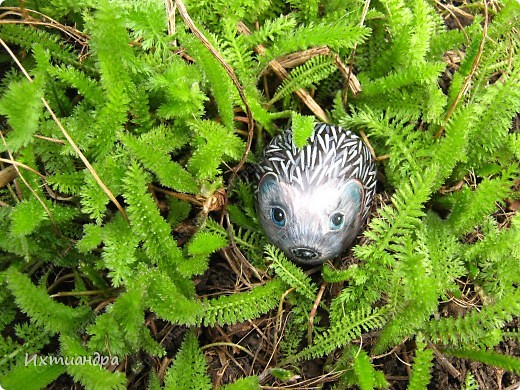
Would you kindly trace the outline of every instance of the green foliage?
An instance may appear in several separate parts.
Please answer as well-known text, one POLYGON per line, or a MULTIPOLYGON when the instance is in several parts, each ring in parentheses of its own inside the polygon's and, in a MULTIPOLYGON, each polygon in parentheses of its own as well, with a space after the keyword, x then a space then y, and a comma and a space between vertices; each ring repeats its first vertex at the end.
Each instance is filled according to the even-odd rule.
POLYGON ((171 267, 180 261, 182 255, 175 242, 170 234, 170 228, 166 221, 162 218, 152 198, 147 192, 147 177, 145 173, 138 164, 133 164, 129 169, 125 181, 126 190, 125 195, 128 205, 128 213, 131 224, 132 230, 137 237, 143 241, 143 247, 149 258, 157 262, 162 262, 166 267, 171 267))
POLYGON ((470 246, 465 247, 464 257, 466 261, 478 270, 475 276, 476 281, 484 290, 488 294, 501 298, 507 293, 520 277, 519 273, 518 264, 520 255, 515 244, 520 238, 519 218, 517 214, 511 221, 511 226, 507 229, 498 229, 496 221, 492 220, 483 221, 482 229, 486 234, 482 240, 470 246))
POLYGON ((389 302, 395 314, 383 330, 375 347, 375 353, 379 352, 396 343, 401 339, 414 333, 429 319, 437 307, 438 294, 435 288, 436 284, 428 269, 428 262, 425 256, 415 251, 411 240, 403 242, 403 248, 397 256, 400 260, 396 267, 395 276, 402 280, 400 286, 397 279, 393 281, 394 289, 390 291, 389 302))
POLYGON ((184 267, 181 268, 181 273, 186 274, 202 274, 208 268, 209 255, 214 252, 227 246, 228 242, 227 237, 207 231, 200 231, 195 235, 194 235, 187 247, 187 251, 192 257, 192 261, 184 263, 184 267))
POLYGON ((517 316, 520 309, 520 294, 515 288, 496 302, 483 307, 480 312, 472 311, 464 317, 449 317, 431 321, 424 327, 427 333, 433 340, 441 340, 442 343, 449 346, 471 348, 476 345, 481 346, 493 346, 497 344, 496 335, 496 331, 501 336, 500 329, 515 316, 517 316))
MULTIPOLYGON (((99 365, 89 364, 69 364, 66 371, 76 380, 85 386, 94 389, 125 389, 125 377, 120 371, 112 372, 99 365)), ((87 357, 87 350, 82 346, 78 337, 62 334, 60 337, 61 351, 65 358, 74 359, 75 363, 78 357, 87 357)))
POLYGON ((207 179, 215 176, 220 173, 219 167, 224 156, 228 157, 233 160, 239 160, 244 151, 245 146, 242 140, 227 128, 213 121, 204 121, 191 122, 191 126, 195 134, 194 143, 198 146, 197 150, 191 158, 188 165, 191 171, 200 179, 207 179))
MULTIPOLYGON (((242 251, 247 259, 253 264, 258 267, 264 268, 263 249, 266 243, 265 237, 261 234, 259 225, 256 219, 255 213, 253 209, 246 206, 245 214, 240 208, 229 205, 229 212, 233 222, 236 221, 239 225, 238 229, 232 228, 233 236, 238 248, 242 251), (253 216, 255 220, 251 220, 249 216, 253 216)), ((228 233, 223 227, 214 221, 208 220, 206 224, 206 229, 227 239, 228 233)))
POLYGON ((35 323, 44 327, 49 333, 58 333, 56 332, 69 333, 75 331, 87 318, 90 313, 89 307, 79 307, 75 309, 60 303, 54 301, 47 295, 46 291, 33 285, 30 279, 15 268, 11 266, 6 272, 8 286, 16 300, 17 304, 22 311, 32 318, 35 323))
MULTIPOLYGON (((12 159, 42 173, 38 175, 18 166, 32 190, 19 179, 0 186, 0 332, 0 384, 5 388, 57 387, 62 374, 86 389, 134 387, 146 382, 150 388, 192 388, 259 389, 284 385, 308 373, 302 360, 313 360, 327 375, 342 372, 337 387, 382 388, 390 386, 371 360, 405 340, 416 347, 409 389, 429 387, 433 343, 441 352, 520 373, 518 359, 492 351, 505 339, 519 340, 518 329, 503 328, 520 314, 520 221, 517 210, 520 151, 517 117, 520 110, 520 41, 514 27, 520 23, 520 7, 515 0, 488 3, 488 21, 480 4, 454 3, 463 16, 471 12, 472 22, 460 29, 444 25, 445 9, 425 0, 358 1, 248 0, 186 2, 196 26, 229 67, 224 67, 176 12, 167 15, 169 3, 160 0, 28 1, 24 12, 17 1, 7 0, 0 36, 13 51, 17 61, 3 51, 0 102, 1 130, 7 143, 0 142, 0 173, 12 159), (301 269, 266 241, 255 211, 254 162, 271 136, 291 122, 296 146, 305 147, 316 120, 295 92, 304 87, 335 124, 366 135, 378 159, 378 206, 345 264, 332 259, 321 271, 301 269), (211 344, 215 335, 249 347, 260 345, 249 370, 274 374, 238 377, 234 360, 228 368, 208 364, 198 343, 211 344), (91 357, 96 352, 119 360, 120 366, 60 363, 62 358, 91 357), (346 87, 339 60, 352 70, 362 89, 356 95, 346 87), (463 315, 453 316, 445 303, 454 299, 472 301, 463 315), (24 365, 26 355, 58 358, 56 365, 24 365), (273 59, 286 66, 288 77, 280 79, 272 70, 273 59), (245 112, 251 110, 254 122, 252 140, 245 124, 245 112), (176 353, 175 335, 188 329, 186 338, 176 353), (251 344, 251 328, 268 344, 251 344), (162 363, 175 356, 161 384, 162 363), (299 51, 318 48, 330 50, 321 56, 299 51), (250 142, 245 166, 235 170, 250 142), (18 62, 33 79, 28 82, 18 62), (42 105, 44 97, 54 115, 42 105), (287 65, 287 56, 298 61, 287 65)), ((475 379, 468 375, 465 388, 475 388, 475 379)))
POLYGON ((254 376, 249 376, 251 377, 246 377, 238 379, 238 380, 231 384, 229 384, 223 387, 223 390, 260 390, 261 388, 259 382, 258 377, 254 376))
POLYGON ((342 270, 334 270, 327 264, 325 264, 322 269, 322 274, 325 281, 329 283, 337 283, 348 280, 355 276, 358 268, 356 264, 351 265, 348 269, 342 270))
POLYGON ((48 216, 41 204, 35 197, 31 199, 20 203, 11 211, 11 231, 13 235, 18 235, 25 236, 33 232, 48 216))
POLYGON ((181 192, 194 193, 198 193, 198 186, 194 178, 179 164, 171 160, 169 153, 183 146, 188 140, 177 131, 161 126, 150 131, 142 135, 139 139, 130 135, 121 135, 120 138, 128 149, 131 155, 138 159, 147 169, 154 173, 161 184, 181 192))
MULTIPOLYGON (((43 92, 42 78, 38 78, 35 82, 30 82, 25 79, 11 83, 9 88, 0 99, 0 114, 5 115, 12 130, 7 136, 8 147, 14 152, 27 145, 33 140, 33 134, 37 131, 43 105, 41 99, 43 92)), ((5 150, 4 144, 2 143, 0 150, 5 150)))
POLYGON ((117 287, 131 280, 134 272, 133 265, 137 260, 136 255, 136 251, 139 241, 125 221, 121 218, 116 218, 110 223, 104 226, 103 231, 103 237, 104 249, 102 255, 105 266, 109 271, 108 275, 112 280, 112 284, 117 287))
POLYGON ((309 277, 304 274, 301 269, 297 267, 294 263, 290 262, 281 251, 269 243, 265 249, 267 256, 267 260, 271 262, 270 266, 282 280, 304 297, 310 301, 314 301, 317 291, 317 286, 311 281, 309 277))
POLYGON ((202 303, 203 311, 202 316, 204 325, 210 326, 216 323, 224 325, 241 322, 249 318, 254 318, 276 307, 279 302, 279 296, 285 290, 283 285, 277 278, 263 285, 258 286, 247 292, 237 293, 209 300, 204 300, 202 303))
POLYGON ((519 171, 517 166, 505 167, 500 176, 490 179, 484 179, 473 192, 468 187, 464 187, 462 191, 458 192, 451 212, 447 222, 450 228, 456 235, 460 235, 469 231, 476 226, 482 223, 482 217, 491 214, 496 208, 496 203, 501 202, 509 195, 513 180, 518 177, 519 171))
MULTIPOLYGON (((266 55, 266 60, 270 60, 296 51, 318 46, 325 45, 334 50, 338 50, 347 48, 351 48, 356 44, 362 43, 368 36, 369 31, 366 27, 353 26, 349 26, 342 23, 335 23, 328 21, 323 21, 319 23, 311 23, 307 25, 301 25, 283 39, 279 40, 271 47, 267 48, 266 55)), ((323 63, 324 59, 317 59, 318 63, 323 63)))
POLYGON ((106 97, 106 103, 100 107, 92 136, 97 140, 97 144, 102 145, 96 152, 97 156, 104 157, 110 150, 118 130, 122 129, 127 119, 127 113, 129 109, 130 97, 135 88, 128 71, 133 68, 134 57, 131 49, 128 44, 130 40, 125 25, 125 21, 116 11, 115 15, 110 1, 100 1, 96 12, 87 24, 91 35, 91 46, 96 59, 96 66, 101 74, 100 83, 106 97), (108 35, 112 37, 110 42, 103 38, 108 35))
POLYGON ((252 33, 247 39, 249 45, 254 46, 258 44, 264 44, 268 42, 273 42, 287 34, 291 33, 296 25, 296 20, 288 15, 280 15, 279 17, 272 19, 267 19, 263 25, 258 29, 252 32, 252 33))
POLYGON ((23 28, 16 25, 7 24, 3 25, 0 33, 0 37, 6 41, 13 43, 29 51, 33 50, 35 46, 41 45, 42 48, 47 50, 52 57, 60 62, 73 64, 77 66, 79 63, 76 53, 74 51, 73 46, 62 40, 60 36, 43 29, 23 28))
POLYGON ((199 323, 203 308, 194 298, 193 286, 183 280, 177 275, 170 276, 166 271, 153 269, 145 269, 140 272, 146 273, 145 283, 148 287, 148 293, 147 306, 160 317, 175 324, 179 324, 194 325, 199 323), (174 306, 170 302, 175 302, 174 306), (168 299, 164 299, 165 295, 168 299))
POLYGON ((103 235, 103 231, 101 226, 92 224, 85 224, 83 227, 84 233, 82 237, 76 244, 78 249, 81 253, 85 253, 94 249, 101 244, 103 235))
POLYGON ((520 373, 520 359, 516 357, 505 355, 491 351, 466 349, 462 350, 451 349, 447 349, 442 351, 448 355, 460 358, 464 358, 482 362, 482 363, 498 367, 517 374, 520 373))
POLYGON ((292 122, 293 140, 296 146, 302 149, 307 143, 308 138, 310 138, 314 129, 315 123, 314 118, 309 116, 304 116, 293 112, 292 117, 292 122))
POLYGON ((55 77, 66 85, 75 88, 79 94, 85 99, 85 101, 94 106, 100 105, 104 103, 103 92, 97 82, 88 75, 70 65, 68 66, 61 64, 61 65, 49 68, 49 74, 55 77))
POLYGON ((212 389, 210 379, 206 374, 207 364, 203 354, 199 347, 196 335, 190 332, 186 336, 178 353, 172 365, 168 370, 165 377, 165 388, 168 389, 212 389))
POLYGON ((213 57, 199 41, 189 36, 185 36, 182 40, 188 50, 189 54, 193 56, 200 69, 209 81, 211 91, 218 107, 218 111, 221 119, 224 126, 230 130, 233 128, 233 119, 234 89, 231 81, 227 76, 224 69, 220 65, 217 60, 213 57))
POLYGON ((362 309, 355 312, 351 312, 347 314, 341 319, 331 324, 329 328, 315 338, 313 344, 309 346, 293 357, 289 360, 298 360, 313 357, 320 357, 326 355, 338 348, 346 345, 352 340, 359 336, 364 332, 379 328, 384 324, 385 320, 383 311, 375 309, 371 310, 362 309))
POLYGON ((221 236, 207 232, 198 232, 193 238, 190 242, 188 246, 188 252, 192 255, 196 255, 209 254, 227 245, 227 241, 221 236))
POLYGON ((177 57, 169 58, 169 63, 164 64, 165 70, 153 74, 149 83, 150 90, 158 95, 162 95, 161 103, 157 109, 157 114, 160 118, 167 119, 175 119, 188 120, 202 115, 204 111, 204 103, 208 98, 201 90, 199 85, 200 81, 200 74, 198 69, 192 65, 188 65, 177 57))
POLYGON ((94 351, 103 352, 107 355, 124 356, 136 352, 140 349, 144 350, 153 355, 161 356, 165 353, 162 348, 150 335, 149 329, 144 326, 146 289, 145 287, 146 279, 142 273, 138 273, 133 279, 127 282, 127 291, 123 292, 113 304, 107 308, 105 312, 97 317, 95 324, 88 327, 87 331, 92 336, 89 341, 89 348, 94 351))
POLYGON ((303 64, 293 69, 277 90, 270 103, 273 103, 301 88, 315 87, 316 84, 330 75, 335 71, 335 67, 331 58, 326 56, 317 56, 312 58, 303 64))
POLYGON ((478 390, 479 388, 478 382, 477 381, 474 377, 471 372, 468 372, 466 376, 466 378, 464 382, 464 390, 478 390))
POLYGON ((338 388, 383 389, 390 387, 383 372, 375 369, 371 361, 369 354, 357 345, 351 344, 344 349, 341 355, 334 364, 334 369, 342 373, 340 380, 338 384, 338 388))
MULTIPOLYGON (((28 367, 35 350, 39 350, 45 347, 49 343, 51 334, 40 325, 32 323, 27 322, 14 325, 14 338, 6 337, 0 344, 0 350, 2 354, 2 359, 0 359, 0 375, 7 381, 19 381, 24 367, 28 367)), ((33 374, 29 369, 28 374, 33 374)))
POLYGON ((50 384, 65 372, 65 367, 58 365, 47 365, 43 366, 29 365, 27 366, 23 365, 19 365, 10 370, 7 375, 0 377, 0 383, 5 388, 14 388, 39 389, 44 388, 50 384))
POLYGON ((426 389, 430 381, 431 376, 430 372, 433 365, 433 351, 424 345, 418 345, 413 363, 412 369, 412 373, 409 384, 408 389, 415 390, 426 389))
MULTIPOLYGON (((369 229, 364 234, 373 241, 368 245, 354 247, 356 255, 365 262, 361 268, 357 270, 356 274, 365 274, 364 280, 358 279, 360 285, 371 286, 365 291, 359 288, 346 288, 343 293, 348 295, 349 303, 357 305, 361 302, 372 303, 379 298, 382 291, 391 291, 397 287, 394 283, 393 276, 396 280, 400 280, 399 267, 394 273, 382 272, 380 270, 390 267, 398 267, 400 263, 400 254, 413 245, 410 239, 420 224, 421 219, 424 215, 423 206, 431 195, 431 188, 436 176, 437 171, 434 167, 424 172, 423 176, 413 177, 408 181, 404 182, 402 186, 392 197, 392 205, 388 205, 379 211, 380 217, 372 220, 369 225, 369 229)), ((403 303, 402 297, 397 293, 396 302, 403 303)), ((421 259, 409 260, 419 264, 421 259)))
POLYGON ((360 389, 361 390, 366 390, 373 389, 381 386, 376 386, 376 377, 378 373, 374 368, 370 361, 368 354, 361 349, 355 358, 353 363, 354 373, 357 378, 357 383, 360 389))

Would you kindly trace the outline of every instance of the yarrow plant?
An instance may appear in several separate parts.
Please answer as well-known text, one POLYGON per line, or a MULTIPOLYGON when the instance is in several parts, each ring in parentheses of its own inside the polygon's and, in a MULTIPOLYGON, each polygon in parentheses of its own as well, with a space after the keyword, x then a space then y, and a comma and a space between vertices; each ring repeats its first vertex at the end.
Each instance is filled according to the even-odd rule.
POLYGON ((431 383, 435 361, 442 361, 466 388, 474 388, 474 374, 457 375, 453 362, 466 359, 520 375, 520 359, 500 352, 504 342, 519 342, 517 326, 520 307, 519 127, 520 91, 519 21, 520 5, 514 0, 475 2, 458 6, 443 2, 394 0, 386 1, 198 1, 145 0, 24 1, 6 0, 0 6, 1 85, 0 96, 0 300, 2 307, 0 349, 0 385, 7 389, 82 386, 86 388, 259 389, 264 385, 309 387, 332 381, 337 388, 388 388, 396 374, 381 369, 381 358, 390 350, 412 363, 407 387, 424 390, 431 383), (366 229, 351 251, 315 270, 302 269, 286 259, 264 236, 255 213, 251 169, 268 140, 291 124, 296 143, 304 147, 314 121, 335 123, 363 137, 373 152, 379 173, 379 194, 366 229), (72 364, 77 357, 107 357, 101 364, 72 364), (52 364, 24 364, 30 356, 52 364))

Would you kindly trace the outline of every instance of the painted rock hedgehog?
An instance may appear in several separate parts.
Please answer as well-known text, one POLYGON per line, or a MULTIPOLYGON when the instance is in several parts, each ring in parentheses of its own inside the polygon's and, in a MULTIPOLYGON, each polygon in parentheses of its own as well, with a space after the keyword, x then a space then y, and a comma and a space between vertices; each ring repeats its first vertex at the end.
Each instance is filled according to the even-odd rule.
POLYGON ((256 172, 258 182, 256 190, 257 210, 261 224, 271 242, 284 251, 288 258, 301 264, 318 264, 341 254, 354 240, 366 219, 375 193, 376 179, 375 165, 369 150, 358 136, 340 127, 319 123, 315 127, 309 143, 300 150, 293 143, 291 129, 286 130, 274 138, 264 150, 262 159, 258 164, 256 172))

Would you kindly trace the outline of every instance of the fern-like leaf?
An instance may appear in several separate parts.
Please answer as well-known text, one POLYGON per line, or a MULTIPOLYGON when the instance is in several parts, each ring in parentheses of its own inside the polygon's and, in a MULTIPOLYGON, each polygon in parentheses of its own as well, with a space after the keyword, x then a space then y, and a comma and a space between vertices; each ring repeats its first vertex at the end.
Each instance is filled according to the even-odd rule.
MULTIPOLYGON (((29 51, 33 50, 38 45, 45 49, 51 54, 53 58, 64 63, 77 64, 79 63, 76 52, 72 45, 66 44, 57 34, 53 34, 43 29, 37 29, 24 25, 2 24, 0 31, 0 37, 7 42, 10 42, 29 51)), ((85 64, 87 68, 91 68, 90 66, 85 64)))
POLYGON ((188 246, 188 253, 192 255, 202 255, 209 254, 228 245, 228 241, 219 235, 215 234, 209 232, 201 231, 194 236, 190 242, 188 246))
POLYGON ((221 325, 237 323, 256 318, 260 315, 274 308, 278 305, 280 296, 285 290, 283 283, 278 279, 274 279, 264 285, 258 286, 247 292, 235 293, 231 295, 218 297, 218 298, 206 300, 202 302, 203 306, 202 321, 204 325, 210 326, 216 323, 221 325))
POLYGON ((315 118, 310 116, 305 116, 292 112, 292 131, 294 144, 299 148, 303 148, 307 143, 308 138, 310 138, 313 132, 315 124, 315 118))
POLYGON ((192 55, 209 82, 212 94, 214 96, 222 122, 227 129, 233 129, 233 107, 234 87, 228 75, 222 66, 215 58, 197 39, 187 36, 185 39, 188 52, 192 55))
POLYGON ((468 187, 463 188, 461 192, 457 194, 458 199, 453 208, 448 220, 448 223, 456 235, 460 235, 467 232, 475 227, 482 220, 483 216, 488 215, 497 209, 496 203, 502 201, 509 195, 511 186, 513 185, 513 181, 518 175, 518 167, 514 166, 510 166, 503 171, 501 176, 494 179, 484 179, 478 186, 476 190, 470 191, 468 187))
MULTIPOLYGON (((34 82, 30 82, 24 79, 18 82, 11 83, 8 89, 0 99, 0 114, 5 115, 12 130, 7 136, 7 142, 9 147, 12 152, 16 152, 33 141, 33 135, 37 131, 40 118, 42 114, 43 104, 41 99, 43 95, 43 86, 41 78, 36 78, 34 82)), ((0 151, 6 150, 4 144, 0 142, 0 151)))
POLYGON ((94 107, 100 106, 105 103, 105 96, 103 91, 98 82, 94 80, 83 72, 70 65, 68 66, 62 65, 60 66, 50 67, 49 74, 54 76, 64 83, 77 89, 78 93, 94 107))
POLYGON ((41 325, 51 333, 61 333, 75 332, 82 322, 86 320, 90 312, 89 307, 84 307, 72 308, 61 303, 55 302, 47 295, 46 291, 33 285, 29 278, 11 266, 6 272, 8 286, 14 296, 19 307, 24 312, 36 323, 41 325))
POLYGON ((362 309, 348 313, 340 320, 334 323, 321 334, 314 339, 314 343, 295 355, 289 359, 290 361, 320 357, 330 353, 336 349, 347 345, 352 340, 360 336, 364 332, 376 329, 382 326, 385 321, 385 315, 383 310, 362 308, 362 309))
POLYGON ((283 39, 287 34, 291 34, 296 26, 296 19, 286 15, 282 15, 277 18, 272 20, 266 20, 264 24, 257 30, 253 31, 251 35, 247 37, 246 42, 252 47, 253 47, 259 44, 264 44, 269 41, 274 42, 278 38, 283 39))
POLYGON ((329 265, 325 264, 322 269, 322 275, 325 281, 329 283, 337 283, 341 282, 346 281, 352 278, 359 268, 358 268, 357 264, 351 264, 348 269, 342 270, 336 270, 332 269, 329 265))
POLYGON ((203 304, 195 299, 195 293, 193 283, 177 274, 168 275, 166 271, 161 269, 156 268, 152 270, 146 269, 141 270, 146 276, 146 284, 148 287, 148 294, 146 303, 157 316, 175 324, 192 325, 200 323, 202 314, 204 310, 203 304))
POLYGON ((44 221, 49 218, 41 204, 35 197, 20 202, 16 207, 14 207, 11 213, 11 232, 15 235, 19 235, 24 236, 28 235, 37 229, 44 221))
POLYGON ((179 389, 194 390, 211 390, 212 388, 210 379, 206 372, 207 370, 207 364, 203 353, 199 347, 196 335, 192 332, 188 332, 172 365, 165 374, 165 389, 175 390, 179 389))
POLYGON ((200 179, 208 179, 213 177, 220 173, 219 167, 224 156, 237 160, 241 158, 245 148, 244 142, 229 129, 214 121, 204 120, 190 122, 191 126, 194 131, 196 136, 194 142, 197 147, 188 164, 189 169, 200 179))
POLYGON ((443 71, 446 65, 443 63, 424 63, 411 66, 405 70, 399 70, 379 79, 369 82, 363 84, 363 96, 372 96, 379 95, 388 91, 388 90, 401 88, 404 86, 414 83, 428 84, 435 83, 438 78, 443 71))
POLYGON ((353 368, 354 368, 354 372, 357 378, 357 383, 360 389, 361 390, 371 390, 375 388, 376 382, 376 371, 373 366, 368 355, 364 350, 360 350, 354 359, 353 368))
POLYGON ((126 283, 126 281, 133 278, 133 264, 137 261, 136 251, 139 241, 126 222, 119 214, 114 220, 104 226, 103 230, 104 244, 102 255, 105 265, 109 271, 109 275, 112 279, 112 284, 117 287, 126 283))
POLYGON ((403 236, 408 232, 416 228, 420 223, 420 217, 424 216, 423 207, 424 203, 430 198, 433 183, 437 176, 437 169, 433 167, 420 176, 412 177, 408 183, 403 184, 401 188, 392 196, 392 205, 385 206, 380 212, 380 217, 372 220, 365 235, 374 241, 372 245, 359 246, 355 248, 356 254, 361 258, 371 262, 378 258, 382 259, 384 263, 393 263, 393 261, 384 250, 392 247, 392 243, 400 243, 403 236))
POLYGON ((153 73, 150 78, 149 85, 149 89, 153 92, 162 97, 160 105, 157 110, 157 114, 162 118, 167 119, 180 119, 184 121, 190 120, 201 115, 204 111, 204 104, 208 99, 206 95, 201 89, 200 81, 201 77, 199 70, 196 66, 187 64, 176 56, 169 59, 166 69, 160 68, 161 72, 153 73))
POLYGON ((410 380, 408 387, 409 390, 425 390, 430 382, 431 374, 431 370, 433 366, 433 351, 425 346, 424 344, 418 343, 412 367, 412 372, 410 380))
POLYGON ((92 250, 101 244, 103 236, 102 228, 98 225, 90 224, 84 224, 83 227, 84 235, 80 240, 76 242, 76 246, 81 253, 86 253, 92 250))
POLYGON ((302 270, 293 263, 289 261, 281 251, 269 243, 265 248, 265 251, 267 255, 267 260, 271 262, 270 267, 274 269, 278 276, 291 287, 295 288, 296 291, 310 301, 314 301, 317 291, 317 286, 313 283, 309 277, 304 274, 302 270))
POLYGON ((495 339, 489 340, 491 333, 500 329, 515 316, 520 315, 520 292, 515 289, 493 304, 484 306, 480 312, 472 311, 465 316, 456 318, 450 317, 437 320, 432 320, 426 324, 424 333, 432 340, 440 340, 444 345, 458 347, 466 347, 483 346, 490 341, 493 346, 496 342, 495 339))
POLYGON ((464 387, 463 390, 479 390, 479 385, 477 381, 470 371, 468 372, 465 379, 464 383, 464 387))
MULTIPOLYGON (((112 372, 98 365, 88 364, 71 364, 66 367, 68 373, 77 381, 87 388, 94 389, 121 390, 125 389, 126 377, 119 371, 112 372)), ((79 338, 71 335, 61 334, 60 339, 61 349, 63 356, 74 360, 78 357, 88 357, 87 350, 82 346, 79 338)))
MULTIPOLYGON (((38 361, 36 358, 33 364, 29 363, 26 365, 18 365, 11 369, 10 369, 8 373, 0 377, 0 385, 5 389, 12 389, 27 388, 28 384, 34 389, 46 388, 48 386, 62 374, 65 372, 65 367, 59 364, 49 365, 37 365, 38 361)), ((31 362, 30 357, 27 360, 31 362)))
POLYGON ((182 259, 182 254, 172 237, 170 233, 170 228, 168 224, 161 216, 150 194, 147 193, 147 176, 143 170, 137 164, 133 164, 129 169, 124 180, 125 184, 125 191, 124 196, 129 205, 127 209, 132 228, 136 236, 144 242, 144 247, 145 251, 151 260, 164 266, 166 270, 171 269, 182 259))
POLYGON ((520 374, 520 358, 514 356, 510 356, 492 351, 467 349, 443 349, 442 352, 448 355, 460 358, 469 359, 493 366, 498 367, 516 374, 520 374))
POLYGON ((142 349, 153 355, 161 356, 165 353, 160 345, 151 337, 149 329, 145 325, 145 299, 147 292, 146 285, 147 279, 145 273, 136 271, 132 280, 128 281, 126 291, 119 295, 113 304, 108 307, 106 312, 96 317, 96 322, 87 328, 90 338, 88 345, 89 349, 104 353, 122 357, 142 349))
POLYGON ((318 82, 326 78, 333 73, 336 69, 332 59, 327 56, 315 56, 304 63, 304 64, 297 67, 292 70, 289 75, 282 83, 269 103, 271 104, 275 102, 297 90, 302 88, 315 87, 318 82))
POLYGON ((161 184, 180 192, 189 193, 197 193, 199 187, 194 177, 188 172, 178 163, 172 160, 168 153, 172 151, 175 147, 182 146, 184 140, 178 139, 173 131, 169 132, 165 129, 161 127, 153 131, 142 135, 139 139, 133 136, 124 134, 120 134, 119 138, 122 140, 132 155, 136 157, 143 165, 157 176, 161 184))
POLYGON ((209 255, 217 250, 222 248, 228 245, 227 237, 207 231, 199 231, 190 241, 187 247, 187 251, 191 258, 181 264, 179 268, 179 272, 186 277, 190 277, 197 274, 201 274, 205 272, 208 266, 209 260, 209 255))
POLYGON ((256 376, 249 376, 247 377, 241 378, 232 383, 222 387, 222 390, 260 390, 261 388, 260 384, 259 383, 259 378, 256 376))
POLYGON ((94 18, 90 21, 89 26, 91 33, 90 45, 97 61, 101 76, 101 85, 107 97, 107 103, 99 109, 99 115, 93 128, 94 136, 97 140, 98 148, 94 151, 96 156, 103 157, 107 155, 116 139, 117 132, 123 129, 130 107, 130 97, 135 89, 128 70, 134 68, 135 56, 129 44, 130 40, 127 31, 124 20, 118 12, 114 12, 114 3, 104 0, 99 2, 94 18), (110 40, 106 40, 105 36, 111 36, 110 40))

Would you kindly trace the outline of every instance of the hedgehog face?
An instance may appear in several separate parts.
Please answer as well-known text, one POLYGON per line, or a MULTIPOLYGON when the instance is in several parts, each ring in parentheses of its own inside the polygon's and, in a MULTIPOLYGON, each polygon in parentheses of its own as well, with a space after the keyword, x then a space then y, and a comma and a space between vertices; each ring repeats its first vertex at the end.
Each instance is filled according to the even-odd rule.
POLYGON ((361 214, 364 197, 363 187, 359 181, 352 179, 340 184, 333 182, 318 186, 304 188, 294 183, 289 183, 279 180, 275 174, 267 172, 259 182, 257 198, 258 210, 261 224, 268 238, 286 254, 291 260, 304 264, 318 264, 341 254, 351 243, 360 229, 362 221, 361 214))

